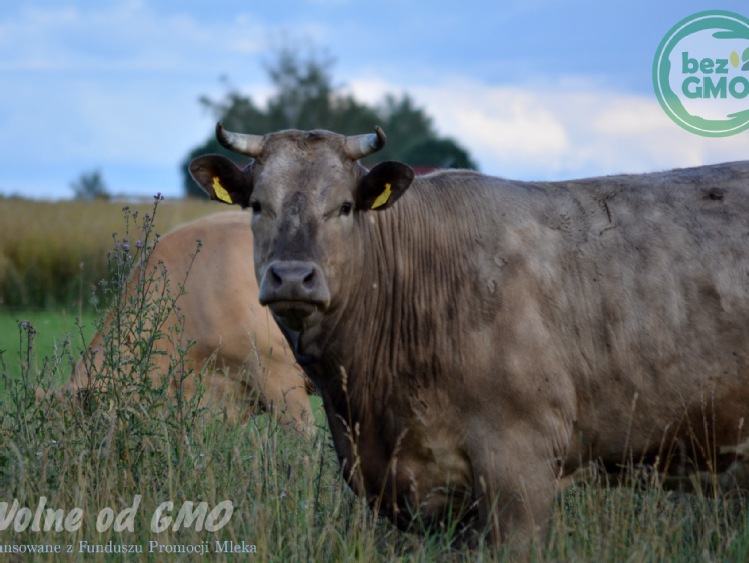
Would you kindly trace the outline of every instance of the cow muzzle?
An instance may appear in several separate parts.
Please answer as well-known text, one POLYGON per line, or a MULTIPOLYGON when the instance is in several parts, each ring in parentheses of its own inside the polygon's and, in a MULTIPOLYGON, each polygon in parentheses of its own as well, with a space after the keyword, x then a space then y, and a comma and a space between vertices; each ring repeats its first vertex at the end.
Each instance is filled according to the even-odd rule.
POLYGON ((269 306, 273 313, 290 328, 298 331, 304 326, 305 322, 313 313, 325 311, 328 307, 330 302, 330 293, 321 268, 313 262, 299 261, 274 261, 269 264, 262 277, 259 288, 259 300, 261 304, 269 306))

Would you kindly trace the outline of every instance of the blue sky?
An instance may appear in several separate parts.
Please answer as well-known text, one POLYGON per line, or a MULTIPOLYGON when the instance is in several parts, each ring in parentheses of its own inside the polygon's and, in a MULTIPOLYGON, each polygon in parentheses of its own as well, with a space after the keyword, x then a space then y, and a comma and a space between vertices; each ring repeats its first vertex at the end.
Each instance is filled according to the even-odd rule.
POLYGON ((480 0, 413 2, 403 1, 356 2, 352 0, 214 0, 210 2, 187 0, 28 0, 4 5, 0 22, 0 194, 52 199, 71 197, 70 185, 83 173, 99 169, 111 191, 132 196, 181 196, 180 161, 211 134, 214 123, 197 102, 201 94, 217 98, 223 94, 222 76, 260 102, 271 92, 263 67, 284 35, 328 50, 335 59, 334 80, 365 102, 378 102, 385 93, 409 92, 434 118, 439 133, 453 137, 469 149, 484 172, 519 179, 559 179, 625 172, 637 172, 749 158, 749 132, 725 138, 702 138, 677 127, 660 108, 653 92, 651 63, 664 34, 680 19, 704 9, 723 9, 749 16, 746 2, 641 1, 611 3, 543 0, 492 2, 480 0))

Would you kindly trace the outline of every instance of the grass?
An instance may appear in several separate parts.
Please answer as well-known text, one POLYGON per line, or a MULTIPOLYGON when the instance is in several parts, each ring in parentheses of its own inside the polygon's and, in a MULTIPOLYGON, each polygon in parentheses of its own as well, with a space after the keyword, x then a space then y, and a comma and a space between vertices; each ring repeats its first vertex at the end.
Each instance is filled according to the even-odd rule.
MULTIPOLYGON (((107 253, 112 250, 113 233, 119 231, 121 237, 123 225, 123 203, 103 201, 72 201, 50 202, 15 199, 0 199, 0 307, 46 308, 74 304, 73 309, 89 306, 89 289, 107 273, 107 253)), ((223 209, 207 201, 166 201, 160 205, 158 227, 162 234, 180 224, 223 209)), ((149 213, 151 202, 127 204, 131 212, 136 210, 142 215, 149 213)))
MULTIPOLYGON (((57 356, 65 368, 71 368, 70 364, 84 347, 83 342, 88 342, 95 332, 95 313, 88 311, 79 311, 72 313, 63 307, 50 310, 31 309, 27 310, 18 310, 0 309, 0 350, 7 371, 11 379, 19 379, 25 366, 35 373, 43 371, 42 365, 57 356), (29 366, 29 357, 24 353, 19 353, 21 348, 23 333, 18 325, 25 322, 34 327, 33 354, 29 366)), ((54 382, 55 386, 62 384, 69 374, 69 370, 58 373, 54 382)))
MULTIPOLYGON (((75 315, 60 310, 0 314, 5 366, 0 366, 5 386, 0 397, 0 549, 60 548, 60 554, 11 555, 9 559, 87 561, 99 550, 97 560, 155 561, 196 559, 187 549, 208 549, 212 559, 222 561, 244 556, 220 551, 233 545, 250 550, 263 561, 513 561, 512 554, 480 545, 472 549, 451 547, 451 537, 436 535, 424 537, 398 531, 387 521, 376 517, 361 499, 354 496, 339 476, 332 440, 322 420, 317 438, 310 442, 266 416, 255 417, 245 426, 225 424, 221 417, 202 411, 195 402, 166 394, 164 387, 147 379, 151 351, 145 337, 133 346, 139 356, 111 362, 103 373, 104 385, 83 405, 34 400, 35 385, 55 370, 64 375, 64 360, 59 360, 60 344, 73 331, 71 349, 85 348, 89 335, 75 332, 75 315), (141 553, 112 555, 121 546, 134 546, 141 553), (35 334, 15 322, 31 320, 35 334), (29 354, 51 361, 27 361, 29 354), (37 509, 43 517, 34 525, 37 509)), ((746 499, 735 494, 716 498, 672 492, 645 486, 633 473, 629 486, 608 488, 577 485, 558 495, 548 536, 533 559, 539 561, 659 561, 749 561, 746 499)), ((112 300, 136 315, 162 315, 162 309, 132 310, 138 304, 112 300)), ((178 357, 170 376, 180 377, 178 357)), ((84 317, 83 325, 93 324, 90 317, 84 317)))

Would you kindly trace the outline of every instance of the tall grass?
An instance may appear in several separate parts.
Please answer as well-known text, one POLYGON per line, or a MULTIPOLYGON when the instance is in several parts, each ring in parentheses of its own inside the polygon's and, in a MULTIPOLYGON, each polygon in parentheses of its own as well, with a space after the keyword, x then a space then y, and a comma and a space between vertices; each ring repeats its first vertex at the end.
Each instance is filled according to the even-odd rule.
MULTIPOLYGON (((113 233, 121 231, 123 223, 122 203, 102 201, 75 201, 47 202, 18 199, 0 199, 0 307, 38 307, 63 306, 87 307, 89 302, 88 289, 107 274, 107 253, 112 247, 113 233)), ((163 203, 160 208, 159 231, 165 233, 179 224, 221 210, 208 202, 187 200, 163 203)), ((130 205, 131 209, 146 213, 150 206, 149 201, 130 205)))
MULTIPOLYGON (((122 343, 110 339, 111 353, 100 384, 80 399, 34 401, 34 388, 48 379, 48 370, 58 369, 56 353, 45 365, 27 361, 19 377, 11 377, 6 366, 10 353, 0 355, 0 371, 7 389, 0 406, 0 549, 30 550, 31 546, 59 547, 61 554, 24 554, 23 560, 88 560, 99 550, 99 559, 150 560, 194 560, 197 555, 186 551, 207 549, 212 560, 232 560, 243 556, 221 552, 231 546, 252 551, 262 561, 513 561, 510 553, 482 545, 456 549, 447 535, 417 536, 396 530, 388 521, 377 518, 363 501, 353 495, 340 477, 330 437, 322 424, 315 441, 308 441, 264 415, 254 418, 245 426, 227 425, 220 417, 201 411, 197 400, 186 401, 167 393, 163 382, 149 380, 152 330, 133 340, 125 357, 115 351, 122 343), (105 552, 132 546, 141 553, 113 556, 105 552), (41 518, 35 528, 34 515, 42 504, 41 518), (59 516, 46 510, 60 510, 59 516)), ((548 537, 533 558, 539 561, 748 561, 747 503, 740 495, 712 498, 645 487, 634 473, 630 484, 617 488, 574 486, 557 497, 548 537)), ((119 319, 147 318, 156 331, 176 330, 159 323, 178 296, 165 295, 154 308, 138 309, 142 300, 120 300, 122 267, 141 258, 120 246, 109 252, 116 262, 109 265, 111 301, 122 309, 119 319)), ((19 357, 31 358, 38 327, 27 324, 19 326, 19 357)), ((180 357, 185 347, 176 353, 168 378, 184 377, 180 357)))

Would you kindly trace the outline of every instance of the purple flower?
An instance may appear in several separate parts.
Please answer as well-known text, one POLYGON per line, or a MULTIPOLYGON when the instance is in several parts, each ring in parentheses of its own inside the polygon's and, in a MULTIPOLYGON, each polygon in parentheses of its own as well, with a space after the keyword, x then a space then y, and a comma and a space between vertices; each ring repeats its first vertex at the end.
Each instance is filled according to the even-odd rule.
POLYGON ((127 252, 130 250, 130 247, 128 243, 124 243, 123 245, 123 249, 126 253, 127 252))
POLYGON ((138 248, 138 249, 142 248, 143 244, 141 240, 137 240, 135 244, 136 248, 138 248))

